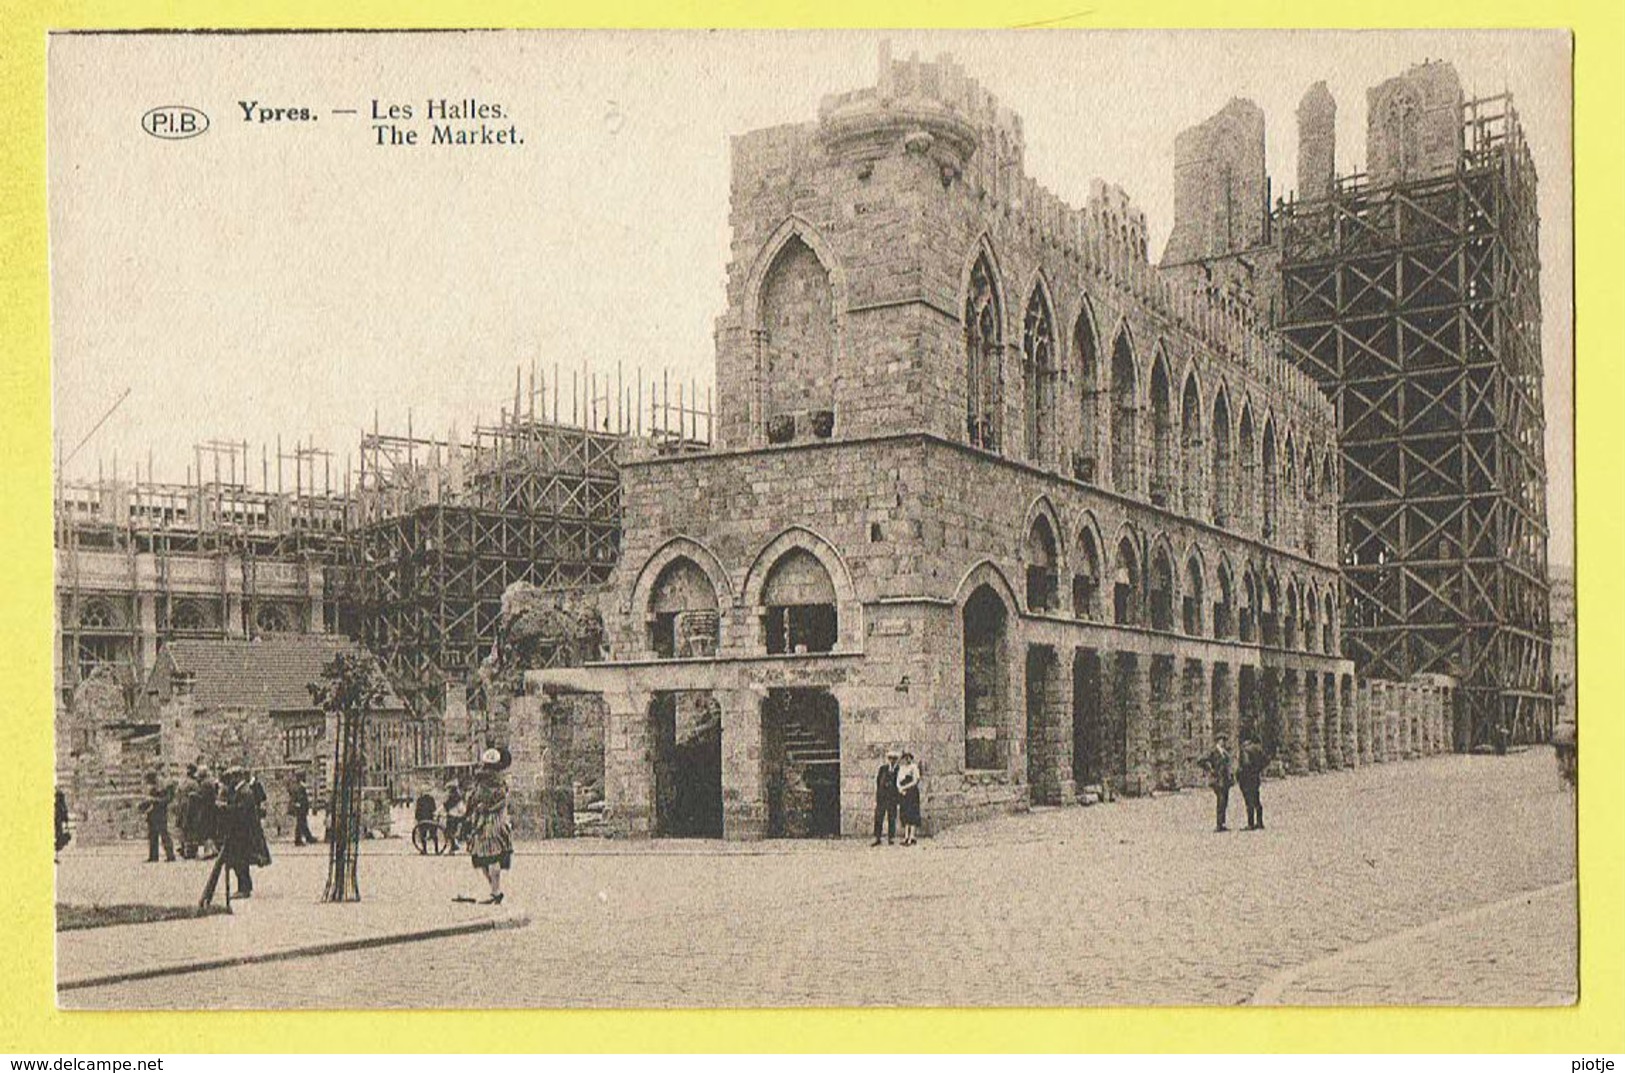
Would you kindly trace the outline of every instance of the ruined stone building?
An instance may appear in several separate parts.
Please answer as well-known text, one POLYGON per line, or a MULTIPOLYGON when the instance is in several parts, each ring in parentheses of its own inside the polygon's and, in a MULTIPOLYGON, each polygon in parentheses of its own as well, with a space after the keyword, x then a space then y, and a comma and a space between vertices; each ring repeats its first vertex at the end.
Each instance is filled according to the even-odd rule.
MULTIPOLYGON (((607 822, 624 834, 744 838, 864 832, 869 826, 875 770, 887 748, 911 749, 925 770, 927 822, 948 825, 1005 809, 1192 785, 1214 734, 1259 736, 1289 773, 1439 749, 1448 741, 1448 681, 1396 687, 1372 703, 1341 650, 1345 603, 1335 515, 1343 478, 1336 411, 1311 376, 1286 361, 1257 311, 1150 265, 1145 219, 1122 190, 1097 184, 1083 207, 1069 206, 1025 173, 1022 123, 949 59, 895 61, 883 53, 876 85, 826 98, 815 121, 758 130, 734 139, 727 310, 717 323, 718 438, 704 453, 630 461, 622 467, 623 543, 605 603, 607 658, 581 669, 534 672, 543 693, 594 692, 604 697, 607 822)), ((1208 228, 1239 244, 1261 242, 1266 224, 1257 110, 1235 104, 1220 117, 1235 188, 1222 198, 1198 197, 1202 226, 1175 233, 1198 256, 1216 252, 1208 228)), ((1181 206, 1193 205, 1195 179, 1181 175, 1181 206)))
POLYGON ((1368 90, 1365 170, 1339 173, 1336 152, 1336 103, 1323 83, 1310 87, 1297 111, 1297 190, 1270 209, 1262 112, 1249 102, 1235 101, 1176 142, 1176 222, 1161 264, 1170 276, 1264 318, 1278 330, 1283 354, 1320 384, 1337 408, 1342 481, 1339 562, 1346 583, 1345 649, 1362 675, 1398 679, 1444 673, 1462 682, 1457 748, 1485 744, 1504 726, 1515 740, 1542 741, 1551 733, 1554 689, 1549 609, 1536 172, 1510 95, 1467 100, 1452 66, 1436 60, 1418 65, 1368 90))

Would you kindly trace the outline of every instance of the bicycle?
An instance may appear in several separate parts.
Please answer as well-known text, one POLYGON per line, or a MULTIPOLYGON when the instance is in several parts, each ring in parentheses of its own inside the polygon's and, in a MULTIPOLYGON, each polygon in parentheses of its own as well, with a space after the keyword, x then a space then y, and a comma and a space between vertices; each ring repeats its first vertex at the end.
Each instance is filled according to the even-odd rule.
POLYGON ((427 855, 432 851, 435 856, 442 855, 452 849, 452 840, 446 827, 436 820, 421 820, 416 823, 412 832, 412 844, 420 855, 427 855))

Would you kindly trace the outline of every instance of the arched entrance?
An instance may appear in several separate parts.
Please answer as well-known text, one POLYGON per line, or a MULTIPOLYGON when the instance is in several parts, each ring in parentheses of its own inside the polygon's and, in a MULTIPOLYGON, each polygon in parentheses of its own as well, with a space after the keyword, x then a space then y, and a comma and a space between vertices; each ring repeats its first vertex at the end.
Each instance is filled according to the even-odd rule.
POLYGON ((966 601, 962 615, 964 656, 965 769, 970 770, 1004 770, 1008 767, 1010 674, 1007 629, 1008 613, 1004 602, 989 585, 981 585, 966 601))

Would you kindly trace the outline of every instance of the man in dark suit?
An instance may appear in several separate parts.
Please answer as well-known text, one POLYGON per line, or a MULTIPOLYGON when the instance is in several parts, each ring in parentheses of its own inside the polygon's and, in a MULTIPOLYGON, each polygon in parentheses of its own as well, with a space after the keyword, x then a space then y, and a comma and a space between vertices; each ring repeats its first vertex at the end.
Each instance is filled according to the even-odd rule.
POLYGON ((899 809, 899 796, 897 781, 900 753, 890 749, 885 755, 885 761, 877 770, 875 790, 875 805, 872 846, 881 845, 883 821, 888 843, 894 843, 899 809))
POLYGON ((1260 790, 1263 771, 1269 760, 1268 755, 1259 743, 1248 735, 1243 741, 1238 758, 1237 782, 1246 803, 1247 819, 1246 830, 1256 830, 1264 827, 1260 790))
POLYGON ((168 824, 168 814, 173 794, 173 787, 162 783, 157 772, 149 772, 146 776, 146 796, 140 807, 146 821, 149 852, 148 864, 160 861, 159 850, 162 845, 166 860, 171 862, 176 859, 173 843, 168 824))
POLYGON ((1213 745, 1208 754, 1199 761, 1201 767, 1207 771, 1210 785, 1216 800, 1216 832, 1227 831, 1227 812, 1229 793, 1232 783, 1232 758, 1228 751, 1226 738, 1222 734, 1215 737, 1213 745))
POLYGON ((309 826, 308 820, 311 807, 309 793, 305 785, 302 772, 295 772, 289 791, 288 810, 294 821, 294 845, 299 846, 316 843, 309 826))

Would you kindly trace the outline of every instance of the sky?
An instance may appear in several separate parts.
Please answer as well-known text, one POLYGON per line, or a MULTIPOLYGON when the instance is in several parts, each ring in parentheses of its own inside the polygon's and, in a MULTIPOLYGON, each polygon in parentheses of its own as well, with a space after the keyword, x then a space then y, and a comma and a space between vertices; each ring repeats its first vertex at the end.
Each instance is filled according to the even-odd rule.
POLYGON ((1017 32, 558 32, 282 35, 82 35, 53 37, 48 59, 54 398, 57 435, 72 478, 153 466, 158 480, 184 480, 198 440, 248 441, 257 476, 261 446, 307 440, 331 450, 341 473, 364 428, 441 435, 492 419, 513 394, 515 368, 559 369, 567 392, 572 369, 710 382, 728 255, 729 137, 768 125, 814 120, 821 96, 873 84, 882 37, 896 56, 948 54, 1024 119, 1028 173, 1073 205, 1083 204, 1091 177, 1122 185, 1148 217, 1154 259, 1173 225, 1173 138, 1238 96, 1254 100, 1266 113, 1268 168, 1278 195, 1295 188, 1295 107, 1307 87, 1323 78, 1338 103, 1338 171, 1362 169, 1366 89, 1426 58, 1452 61, 1469 96, 1513 91, 1539 172, 1551 559, 1572 564, 1572 243, 1569 36, 1558 32, 1156 32, 1033 30, 1017 32), (378 146, 371 111, 410 104, 420 140, 428 141, 427 102, 444 98, 500 105, 520 144, 493 146, 378 146), (177 142, 148 136, 142 118, 153 106, 187 104, 211 117, 206 134, 177 142), (315 120, 260 119, 261 109, 308 108, 315 120))

